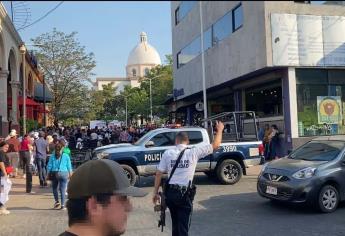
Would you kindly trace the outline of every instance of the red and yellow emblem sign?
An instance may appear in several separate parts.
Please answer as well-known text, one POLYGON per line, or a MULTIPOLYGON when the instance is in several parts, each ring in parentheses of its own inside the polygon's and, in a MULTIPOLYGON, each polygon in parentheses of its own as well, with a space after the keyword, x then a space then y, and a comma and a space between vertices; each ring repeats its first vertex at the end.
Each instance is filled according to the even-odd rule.
POLYGON ((342 117, 341 97, 339 96, 318 96, 317 98, 318 118, 318 123, 321 124, 325 124, 323 123, 330 124, 337 124, 341 123, 342 117))

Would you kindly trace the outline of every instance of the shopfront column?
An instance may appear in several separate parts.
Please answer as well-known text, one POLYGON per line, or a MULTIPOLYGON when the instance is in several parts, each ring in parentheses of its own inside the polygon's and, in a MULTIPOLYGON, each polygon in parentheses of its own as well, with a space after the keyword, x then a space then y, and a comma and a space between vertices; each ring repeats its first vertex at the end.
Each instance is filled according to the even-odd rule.
POLYGON ((285 131, 285 141, 289 149, 293 148, 292 140, 298 138, 298 119, 297 102, 296 79, 295 72, 295 68, 288 68, 282 80, 282 84, 283 92, 282 90, 283 100, 284 113, 285 131))
POLYGON ((7 80, 9 72, 7 71, 1 70, 0 73, 0 115, 2 118, 2 126, 2 130, 0 131, 2 135, 2 136, 7 135, 5 132, 8 128, 7 125, 8 125, 7 106, 7 80))

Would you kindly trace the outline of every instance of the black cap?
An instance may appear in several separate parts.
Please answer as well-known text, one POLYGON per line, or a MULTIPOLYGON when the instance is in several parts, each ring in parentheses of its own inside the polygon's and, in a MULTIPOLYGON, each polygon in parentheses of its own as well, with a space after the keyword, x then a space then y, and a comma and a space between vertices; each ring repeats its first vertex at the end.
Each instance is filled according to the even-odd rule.
POLYGON ((147 195, 147 192, 139 188, 131 186, 129 180, 125 174, 123 168, 116 162, 111 160, 104 159, 100 160, 91 160, 79 166, 73 174, 68 184, 68 191, 67 189, 69 199, 80 199, 91 196, 99 194, 111 194, 127 196, 140 197, 147 195))

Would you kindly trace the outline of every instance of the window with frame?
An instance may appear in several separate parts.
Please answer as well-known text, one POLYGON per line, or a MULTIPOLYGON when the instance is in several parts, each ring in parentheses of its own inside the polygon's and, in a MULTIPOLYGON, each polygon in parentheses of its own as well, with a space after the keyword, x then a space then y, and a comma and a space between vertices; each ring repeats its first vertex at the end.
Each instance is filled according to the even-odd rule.
POLYGON ((154 147, 172 146, 175 145, 175 133, 171 132, 166 132, 168 133, 161 133, 154 136, 150 141, 152 141, 154 143, 154 147))
POLYGON ((136 76, 136 70, 134 69, 132 69, 132 76, 136 76))
POLYGON ((189 142, 191 145, 196 144, 203 142, 203 137, 201 132, 199 131, 187 131, 188 139, 189 137, 189 142))
POLYGON ((178 68, 179 68, 193 59, 199 55, 201 51, 201 41, 200 36, 196 38, 192 41, 192 42, 180 51, 177 55, 178 68))
POLYGON ((177 25, 182 19, 188 15, 188 14, 193 8, 197 2, 198 1, 182 1, 178 8, 175 11, 175 25, 177 25))
POLYGON ((179 22, 179 17, 180 19, 179 14, 179 7, 177 7, 175 11, 175 24, 176 26, 179 22))
POLYGON ((230 11, 218 20, 213 26, 213 38, 212 36, 213 45, 218 43, 220 41, 229 36, 232 32, 232 12, 230 11))
POLYGON ((242 4, 239 4, 237 7, 232 10, 232 23, 233 21, 232 27, 233 27, 232 31, 234 32, 238 29, 243 25, 243 11, 242 4))
POLYGON ((210 48, 212 47, 212 27, 208 27, 210 28, 208 29, 203 33, 204 37, 204 45, 203 50, 205 51, 210 48))

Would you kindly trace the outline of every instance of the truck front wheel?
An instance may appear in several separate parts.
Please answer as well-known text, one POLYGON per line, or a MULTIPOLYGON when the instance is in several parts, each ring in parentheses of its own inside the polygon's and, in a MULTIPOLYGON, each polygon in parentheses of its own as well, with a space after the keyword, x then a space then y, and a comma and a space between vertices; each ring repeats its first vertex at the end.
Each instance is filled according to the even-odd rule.
POLYGON ((231 159, 225 159, 227 160, 223 160, 218 166, 216 172, 218 180, 223 184, 232 185, 236 183, 241 179, 242 175, 242 168, 240 164, 236 161, 231 159))
POLYGON ((131 186, 134 186, 136 182, 137 178, 137 176, 134 169, 130 166, 125 164, 121 164, 121 165, 124 170, 125 175, 128 177, 129 181, 131 186))

